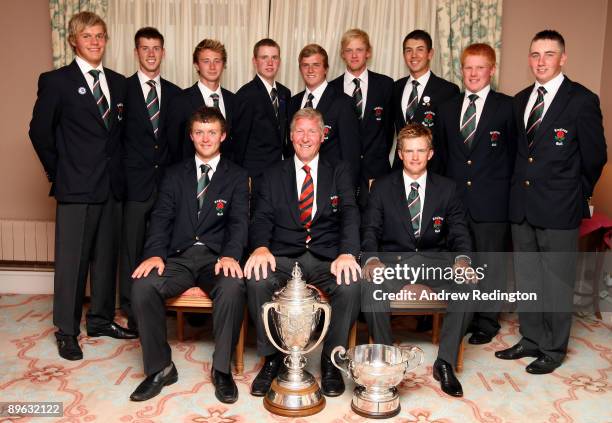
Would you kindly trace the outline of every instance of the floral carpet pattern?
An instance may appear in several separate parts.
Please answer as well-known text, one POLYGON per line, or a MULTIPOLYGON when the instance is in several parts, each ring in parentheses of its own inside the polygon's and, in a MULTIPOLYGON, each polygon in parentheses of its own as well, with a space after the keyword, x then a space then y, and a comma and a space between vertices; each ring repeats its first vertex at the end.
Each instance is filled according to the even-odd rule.
MULTIPOLYGON (((140 423, 159 422, 204 423, 283 422, 352 423, 370 421, 350 411, 350 402, 353 383, 347 380, 347 392, 338 398, 327 398, 326 408, 317 415, 301 418, 288 418, 272 415, 263 408, 262 399, 249 396, 249 387, 261 364, 255 353, 252 326, 247 343, 244 374, 235 378, 239 391, 239 400, 230 406, 216 401, 210 375, 213 344, 209 325, 201 328, 186 328, 187 341, 176 342, 174 318, 168 318, 169 337, 179 375, 178 383, 165 388, 158 397, 143 403, 129 402, 129 395, 143 378, 139 340, 123 341, 104 337, 91 339, 83 333, 78 337, 85 356, 82 361, 65 361, 58 356, 52 323, 52 297, 45 295, 0 295, 0 401, 59 401, 63 403, 63 418, 0 417, 0 422, 95 422, 140 423)), ((515 314, 502 315, 502 329, 492 343, 482 346, 466 345, 463 372, 458 375, 464 390, 464 398, 452 398, 443 393, 431 374, 437 348, 422 334, 409 333, 398 327, 399 341, 420 346, 425 352, 425 360, 422 366, 412 371, 400 386, 401 414, 387 421, 395 423, 507 422, 586 423, 612 422, 612 327, 590 317, 575 317, 567 359, 553 374, 538 376, 527 374, 524 369, 531 359, 504 361, 495 358, 492 352, 512 345, 520 338, 515 314)), ((319 354, 311 353, 307 368, 318 376, 319 354)))

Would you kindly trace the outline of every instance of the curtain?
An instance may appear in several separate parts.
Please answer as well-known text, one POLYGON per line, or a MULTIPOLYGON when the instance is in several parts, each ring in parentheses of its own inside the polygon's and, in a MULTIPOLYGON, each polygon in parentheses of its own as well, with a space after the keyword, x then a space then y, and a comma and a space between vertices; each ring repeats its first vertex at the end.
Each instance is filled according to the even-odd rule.
POLYGON ((52 40, 53 64, 54 68, 58 68, 67 64, 73 60, 74 55, 68 41, 68 24, 71 17, 75 14, 82 11, 90 11, 95 13, 104 18, 108 5, 108 0, 49 0, 50 16, 51 20, 52 40))
POLYGON ((252 76, 252 46, 260 39, 266 37, 268 28, 269 0, 108 0, 109 4, 108 8, 107 23, 111 39, 105 55, 105 65, 125 75, 130 75, 138 69, 138 63, 134 55, 134 43, 133 38, 136 31, 143 26, 153 26, 160 30, 165 39, 166 57, 162 64, 162 76, 184 88, 197 81, 197 75, 192 64, 192 56, 195 46, 204 38, 217 39, 224 43, 228 56, 227 66, 222 77, 222 85, 234 92, 252 76))
POLYGON ((436 32, 438 36, 437 49, 435 62, 440 70, 440 76, 461 86, 462 79, 460 67, 460 58, 462 50, 470 44, 478 42, 487 43, 495 49, 497 57, 497 73, 493 83, 494 87, 498 78, 501 60, 502 7, 502 0, 438 0, 437 15, 438 19, 436 32))
POLYGON ((372 70, 386 74, 397 80, 408 73, 403 59, 402 42, 406 34, 417 28, 427 30, 435 39, 436 7, 439 0, 379 0, 375 2, 370 0, 271 0, 270 25, 269 35, 280 44, 282 61, 278 79, 295 93, 302 90, 303 86, 298 67, 298 55, 303 46, 309 43, 317 43, 326 49, 329 59, 328 81, 343 73, 345 67, 340 55, 340 41, 343 33, 350 28, 361 28, 369 34, 373 52, 369 65, 372 70))

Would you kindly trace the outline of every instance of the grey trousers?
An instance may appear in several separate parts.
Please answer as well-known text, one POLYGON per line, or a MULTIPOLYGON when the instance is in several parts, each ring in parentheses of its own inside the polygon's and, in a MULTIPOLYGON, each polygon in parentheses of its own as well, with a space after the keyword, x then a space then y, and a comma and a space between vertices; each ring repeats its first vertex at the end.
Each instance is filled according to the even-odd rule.
POLYGON ((150 375, 163 369, 171 363, 171 350, 167 341, 165 300, 179 295, 188 289, 197 286, 204 290, 213 301, 213 334, 215 341, 215 350, 213 354, 213 368, 224 373, 230 373, 231 356, 237 342, 244 313, 246 288, 242 279, 214 275, 214 268, 217 258, 207 247, 198 245, 189 248, 179 256, 168 258, 163 274, 159 276, 155 268, 146 278, 134 280, 132 288, 132 305, 139 332, 142 349, 145 375, 150 375))

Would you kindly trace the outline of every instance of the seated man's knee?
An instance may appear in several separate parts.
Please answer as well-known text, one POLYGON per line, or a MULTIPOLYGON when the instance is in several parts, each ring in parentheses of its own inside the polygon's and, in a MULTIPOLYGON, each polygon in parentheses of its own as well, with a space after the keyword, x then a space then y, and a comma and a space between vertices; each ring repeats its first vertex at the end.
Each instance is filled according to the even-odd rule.
POLYGON ((228 297, 245 296, 246 294, 246 288, 244 280, 242 278, 228 277, 222 276, 218 282, 219 286, 219 295, 228 296, 228 297))
POLYGON ((131 302, 136 303, 144 301, 148 301, 152 295, 156 295, 156 290, 155 286, 149 278, 141 278, 139 279, 134 279, 132 284, 131 293, 131 302))

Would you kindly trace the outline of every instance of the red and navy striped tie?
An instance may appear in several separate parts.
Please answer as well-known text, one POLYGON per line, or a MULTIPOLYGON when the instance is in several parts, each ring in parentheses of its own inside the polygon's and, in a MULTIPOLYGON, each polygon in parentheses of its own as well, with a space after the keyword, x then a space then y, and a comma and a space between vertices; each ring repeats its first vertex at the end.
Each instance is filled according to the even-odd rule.
POLYGON ((544 95, 546 94, 546 90, 542 85, 538 89, 538 94, 536 100, 532 109, 528 117, 526 128, 526 132, 528 140, 528 145, 530 149, 534 141, 536 131, 540 125, 543 117, 544 101, 544 95))
POLYGON ((304 165, 302 169, 306 172, 306 174, 301 188, 301 192, 299 200, 300 221, 308 233, 306 237, 306 243, 310 242, 311 238, 309 230, 312 222, 312 210, 314 198, 314 183, 310 173, 311 169, 308 165, 304 165))

